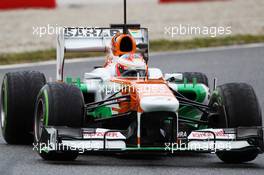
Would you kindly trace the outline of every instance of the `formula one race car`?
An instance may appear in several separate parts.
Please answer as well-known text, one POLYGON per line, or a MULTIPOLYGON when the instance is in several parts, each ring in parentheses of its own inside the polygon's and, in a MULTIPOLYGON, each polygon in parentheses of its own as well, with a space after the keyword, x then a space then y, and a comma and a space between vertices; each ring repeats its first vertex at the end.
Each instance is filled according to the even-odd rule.
POLYGON ((130 25, 126 24, 120 25, 113 25, 109 28, 64 28, 64 32, 59 34, 57 42, 57 81, 47 83, 43 74, 35 71, 17 72, 7 73, 3 79, 1 101, 1 123, 2 133, 7 143, 11 144, 34 143, 34 149, 46 160, 75 160, 79 154, 86 152, 96 152, 100 153, 109 152, 116 153, 139 152, 159 152, 171 154, 182 151, 214 153, 223 161, 229 163, 239 163, 254 160, 258 154, 264 152, 261 109, 254 91, 250 85, 243 83, 231 83, 218 86, 215 78, 214 85, 210 92, 207 76, 202 73, 190 72, 163 74, 160 69, 148 67, 149 54, 148 33, 147 28, 140 28, 140 25, 130 25), (71 77, 63 78, 64 66, 64 52, 93 52, 95 51, 106 52, 107 56, 103 66, 97 67, 91 72, 85 74, 83 79, 78 78, 75 80, 71 77))

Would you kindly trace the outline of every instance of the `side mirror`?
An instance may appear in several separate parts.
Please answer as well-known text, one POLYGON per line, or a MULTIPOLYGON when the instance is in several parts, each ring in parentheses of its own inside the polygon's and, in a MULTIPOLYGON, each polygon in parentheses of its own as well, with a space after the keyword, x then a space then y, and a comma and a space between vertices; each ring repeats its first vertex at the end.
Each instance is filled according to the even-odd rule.
POLYGON ((152 79, 159 79, 163 78, 163 74, 161 70, 157 68, 148 68, 148 75, 149 77, 147 78, 152 79))
POLYGON ((183 80, 183 74, 181 73, 168 73, 164 75, 165 80, 170 82, 175 81, 179 81, 183 80))

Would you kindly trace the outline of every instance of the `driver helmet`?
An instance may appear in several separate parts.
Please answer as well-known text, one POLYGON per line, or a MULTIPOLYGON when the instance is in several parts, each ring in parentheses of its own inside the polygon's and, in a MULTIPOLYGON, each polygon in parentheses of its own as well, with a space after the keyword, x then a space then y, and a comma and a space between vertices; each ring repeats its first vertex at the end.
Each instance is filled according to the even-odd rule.
POLYGON ((146 68, 147 66, 145 61, 142 56, 143 55, 132 53, 127 53, 129 54, 125 54, 118 58, 116 66, 116 75, 118 76, 122 76, 126 74, 127 73, 126 77, 127 76, 137 76, 139 72, 140 77, 141 76, 144 76, 146 72, 146 68))

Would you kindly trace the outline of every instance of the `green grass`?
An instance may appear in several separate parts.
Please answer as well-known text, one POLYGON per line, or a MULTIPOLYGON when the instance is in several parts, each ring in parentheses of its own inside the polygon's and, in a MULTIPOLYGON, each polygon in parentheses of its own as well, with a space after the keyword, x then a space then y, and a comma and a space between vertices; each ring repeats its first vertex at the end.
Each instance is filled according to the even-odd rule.
MULTIPOLYGON (((197 38, 189 40, 158 40, 150 41, 150 52, 165 51, 182 50, 198 48, 211 47, 221 46, 234 45, 253 43, 257 43, 264 42, 264 35, 236 35, 234 36, 214 38, 197 38)), ((49 50, 44 50, 20 53, 0 54, 0 65, 13 64, 18 63, 22 63, 35 62, 51 60, 56 58, 56 49, 47 49, 49 50)), ((68 58, 75 58, 88 57, 101 56, 105 54, 101 53, 67 53, 66 56, 68 58)))
MULTIPOLYGON (((12 64, 23 63, 38 62, 42 61, 55 60, 56 56, 56 50, 54 49, 50 49, 46 50, 34 51, 30 52, 16 53, 0 54, 0 65, 12 64)), ((102 53, 66 53, 65 57, 66 56, 68 58, 73 58, 90 57, 101 56, 104 54, 102 53)))

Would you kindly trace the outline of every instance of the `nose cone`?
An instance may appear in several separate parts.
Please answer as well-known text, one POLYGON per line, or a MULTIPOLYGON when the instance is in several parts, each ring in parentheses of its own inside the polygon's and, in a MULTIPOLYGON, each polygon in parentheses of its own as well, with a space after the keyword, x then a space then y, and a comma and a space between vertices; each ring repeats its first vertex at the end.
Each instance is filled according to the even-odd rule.
POLYGON ((145 112, 165 111, 171 112, 175 112, 178 110, 179 106, 179 102, 175 97, 171 96, 146 96, 141 99, 140 102, 141 109, 145 112))

